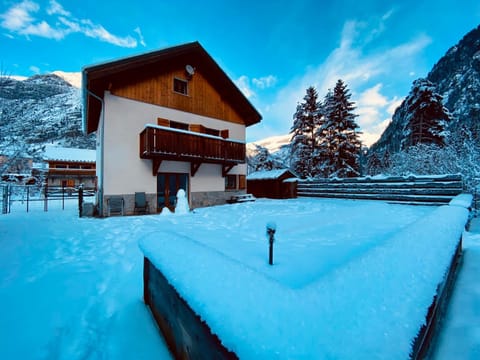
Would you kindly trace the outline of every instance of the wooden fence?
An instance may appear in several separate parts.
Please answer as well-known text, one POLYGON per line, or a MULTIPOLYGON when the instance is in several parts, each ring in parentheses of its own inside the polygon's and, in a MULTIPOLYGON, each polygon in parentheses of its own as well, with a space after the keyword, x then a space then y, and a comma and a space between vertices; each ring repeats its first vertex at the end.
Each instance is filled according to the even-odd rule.
POLYGON ((439 205, 448 204, 451 199, 457 195, 463 192, 464 188, 461 175, 443 175, 441 176, 419 176, 397 177, 372 177, 356 178, 334 179, 302 180, 298 181, 297 190, 297 196, 352 199, 373 200, 379 200, 397 203, 415 204, 424 205, 439 205))

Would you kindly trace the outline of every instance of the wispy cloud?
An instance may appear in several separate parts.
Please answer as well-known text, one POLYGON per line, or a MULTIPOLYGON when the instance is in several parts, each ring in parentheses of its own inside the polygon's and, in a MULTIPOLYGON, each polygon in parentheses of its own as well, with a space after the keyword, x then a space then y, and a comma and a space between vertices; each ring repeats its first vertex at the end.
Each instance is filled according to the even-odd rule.
POLYGON ((140 44, 145 47, 146 45, 145 40, 144 42, 144 38, 140 28, 138 27, 137 26, 134 30, 135 34, 136 32, 139 38, 140 44))
MULTIPOLYGON (((379 38, 387 28, 385 23, 396 13, 392 10, 370 24, 354 20, 345 22, 339 41, 339 45, 329 55, 323 63, 307 68, 304 73, 279 90, 273 103, 263 107, 264 117, 270 123, 268 127, 279 129, 289 129, 293 119, 287 114, 293 114, 297 103, 303 98, 306 88, 312 85, 316 87, 321 98, 327 93, 328 89, 332 89, 339 78, 345 81, 352 94, 352 100, 356 102, 358 118, 358 122, 364 134, 362 138, 365 144, 371 145, 379 136, 388 122, 391 115, 391 107, 398 104, 398 96, 387 97, 384 92, 384 83, 401 77, 405 78, 415 67, 415 62, 424 48, 430 44, 431 40, 427 35, 420 35, 406 42, 394 45, 389 48, 376 51, 365 51, 366 47, 379 38)), ((260 126, 252 131, 253 136, 260 134, 263 130, 260 126)), ((262 135, 265 136, 274 135, 274 133, 262 135)), ((400 96, 405 94, 396 94, 400 96)))
MULTIPOLYGON (((10 32, 6 36, 11 37, 15 34, 28 37, 35 36, 57 40, 61 40, 72 33, 80 33, 88 37, 122 47, 137 47, 137 40, 133 37, 129 35, 125 36, 119 36, 110 32, 101 25, 95 23, 89 19, 79 19, 74 16, 55 0, 51 0, 46 8, 43 12, 39 4, 29 0, 25 0, 10 7, 7 11, 0 15, 0 26, 10 32)), ((140 43, 144 46, 144 41, 140 31, 134 30, 140 37, 140 43)))
POLYGON ((235 82, 237 86, 243 93, 248 99, 257 97, 256 90, 262 90, 276 86, 277 81, 277 77, 273 75, 270 75, 262 77, 250 79, 247 75, 243 75, 238 78, 235 82))
POLYGON ((36 66, 33 65, 29 67, 29 69, 32 73, 37 74, 41 73, 40 72, 40 69, 36 66))
POLYGON ((268 76, 258 78, 254 78, 253 77, 252 82, 257 88, 262 89, 269 88, 275 86, 277 79, 276 77, 272 75, 268 75, 268 76))
POLYGON ((71 13, 65 10, 61 4, 54 0, 50 0, 49 6, 47 9, 47 14, 52 15, 56 14, 59 15, 68 17, 71 16, 71 13))

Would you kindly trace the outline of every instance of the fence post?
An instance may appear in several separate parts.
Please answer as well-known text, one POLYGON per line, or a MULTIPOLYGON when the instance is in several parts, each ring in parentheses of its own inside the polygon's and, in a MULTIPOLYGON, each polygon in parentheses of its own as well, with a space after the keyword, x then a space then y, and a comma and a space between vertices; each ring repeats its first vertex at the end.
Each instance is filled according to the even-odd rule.
POLYGON ((8 185, 3 185, 2 188, 2 214, 7 214, 8 206, 8 185))
POLYGON ((44 211, 47 212, 48 210, 48 182, 45 183, 44 192, 44 211))
POLYGON ((30 186, 26 185, 27 198, 26 203, 27 201, 27 214, 29 211, 29 187, 30 186))
POLYGON ((78 201, 79 213, 79 217, 82 217, 83 207, 83 184, 80 184, 78 191, 78 201))
POLYGON ((65 189, 65 184, 62 180, 62 210, 64 210, 64 205, 65 189))
POLYGON ((11 193, 12 191, 10 183, 8 186, 7 184, 7 200, 8 200, 7 202, 8 206, 7 213, 10 213, 11 211, 11 195, 12 195, 11 193))

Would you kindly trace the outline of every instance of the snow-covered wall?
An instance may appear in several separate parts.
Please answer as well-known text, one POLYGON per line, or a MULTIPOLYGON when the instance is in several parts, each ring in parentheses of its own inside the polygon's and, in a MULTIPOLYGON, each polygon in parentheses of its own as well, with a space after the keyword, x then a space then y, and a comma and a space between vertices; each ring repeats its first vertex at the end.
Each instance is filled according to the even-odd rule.
MULTIPOLYGON (((188 235, 168 231, 153 233, 141 240, 140 245, 145 255, 165 276, 192 308, 220 338, 224 346, 233 351, 242 359, 323 359, 327 358, 344 359, 373 358, 408 359, 413 340, 424 323, 426 314, 439 285, 443 281, 468 219, 469 211, 461 206, 441 206, 395 233, 387 233, 379 244, 363 254, 342 264, 326 276, 321 276, 304 287, 292 288, 247 265, 247 258, 242 261, 223 254, 221 250, 206 245, 198 233, 188 235)), ((210 229, 209 237, 221 236, 210 229)), ((293 259, 283 259, 284 264, 293 259)), ((288 237, 297 235, 289 232, 288 237)))

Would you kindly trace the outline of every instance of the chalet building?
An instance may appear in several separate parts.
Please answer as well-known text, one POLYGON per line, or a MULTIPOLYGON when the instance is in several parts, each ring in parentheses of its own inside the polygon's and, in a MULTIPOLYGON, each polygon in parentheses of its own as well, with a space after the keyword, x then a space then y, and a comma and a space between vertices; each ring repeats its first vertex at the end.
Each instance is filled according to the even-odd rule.
POLYGON ((43 159, 47 166, 45 170, 47 187, 58 187, 77 188, 81 183, 87 189, 96 189, 96 163, 95 165, 96 154, 96 150, 89 150, 51 146, 46 146, 43 159))
POLYGON ((246 185, 245 143, 246 127, 258 123, 262 117, 225 73, 197 41, 183 45, 83 68, 84 132, 97 134, 97 167, 98 187, 97 202, 99 213, 105 217, 108 213, 109 200, 121 198, 124 208, 122 213, 129 214, 134 212, 135 193, 145 193, 150 213, 159 212, 166 207, 174 209, 177 191, 182 188, 186 191, 190 208, 222 204, 233 195, 245 193, 246 185))

